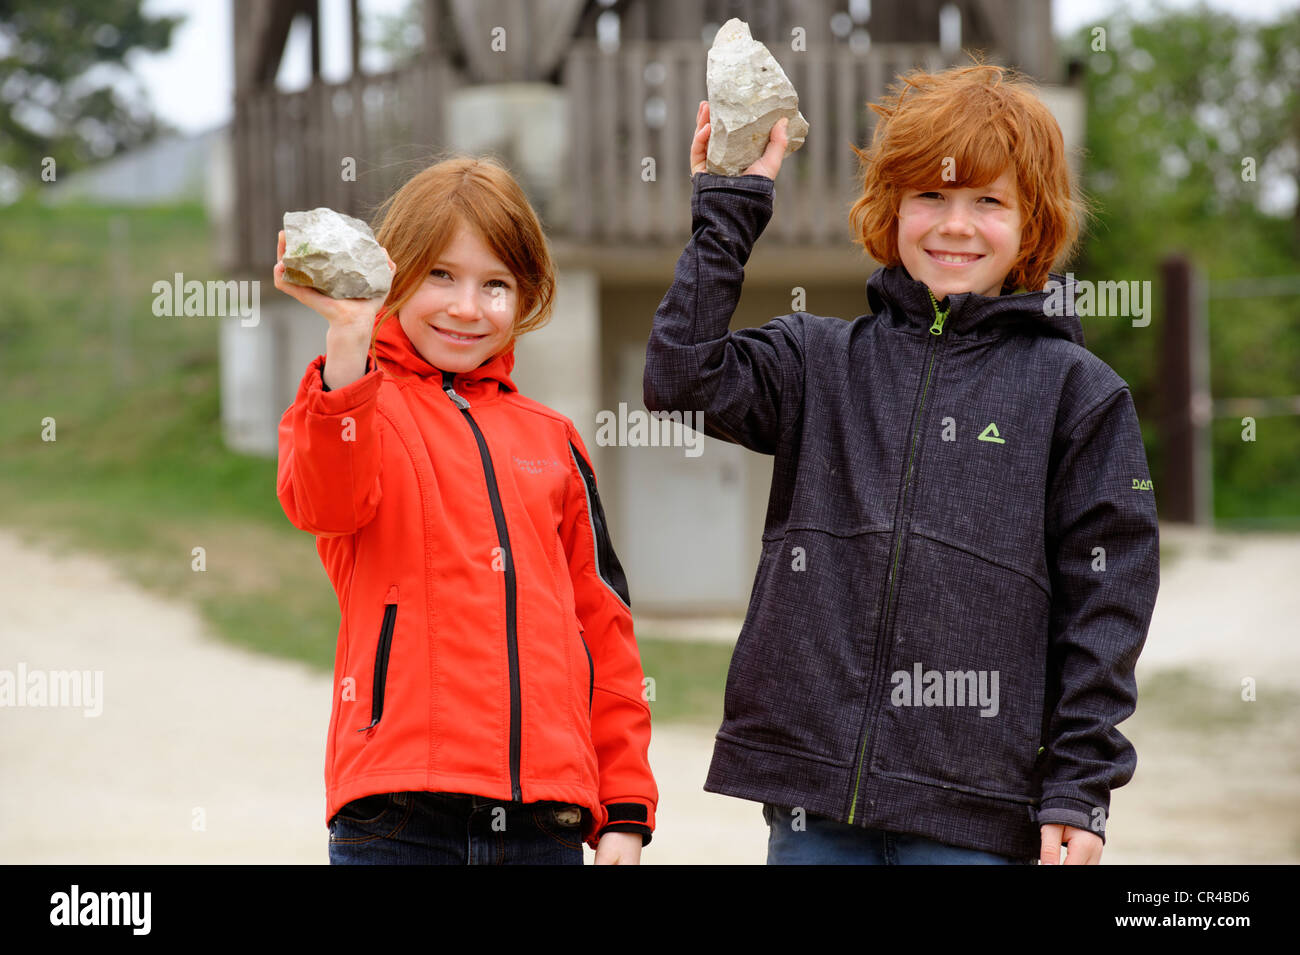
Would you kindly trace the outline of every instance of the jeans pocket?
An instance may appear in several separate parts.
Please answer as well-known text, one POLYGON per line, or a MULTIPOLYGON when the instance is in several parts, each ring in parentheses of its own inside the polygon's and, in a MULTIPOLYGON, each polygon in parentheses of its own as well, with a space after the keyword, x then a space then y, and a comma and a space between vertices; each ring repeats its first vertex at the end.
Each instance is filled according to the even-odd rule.
POLYGON ((335 818, 346 821, 354 825, 365 826, 377 825, 391 808, 390 794, 380 793, 370 795, 353 800, 339 809, 335 818))
POLYGON ((573 804, 555 803, 541 803, 533 807, 532 817, 535 824, 540 831, 555 841, 569 848, 581 848, 584 817, 582 808, 573 804))
POLYGON ((347 804, 336 813, 329 826, 329 843, 334 844, 361 844, 391 837, 404 830, 411 820, 415 805, 410 793, 386 793, 362 797, 347 804))

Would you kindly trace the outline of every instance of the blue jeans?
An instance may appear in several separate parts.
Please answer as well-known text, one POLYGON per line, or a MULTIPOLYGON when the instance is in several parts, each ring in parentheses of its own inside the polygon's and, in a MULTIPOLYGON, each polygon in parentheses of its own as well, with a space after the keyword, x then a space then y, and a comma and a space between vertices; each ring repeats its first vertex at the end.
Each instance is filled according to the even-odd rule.
POLYGON ((1021 859, 979 850, 949 845, 911 834, 873 829, 840 823, 825 817, 801 812, 797 815, 790 809, 764 803, 764 817, 770 828, 767 864, 914 865, 980 864, 1004 865, 1035 864, 1037 857, 1021 859))
POLYGON ((471 795, 424 792, 399 792, 362 797, 343 806, 329 823, 329 858, 331 864, 436 864, 459 865, 506 864, 583 865, 582 835, 585 813, 577 806, 554 802, 516 803, 471 795))

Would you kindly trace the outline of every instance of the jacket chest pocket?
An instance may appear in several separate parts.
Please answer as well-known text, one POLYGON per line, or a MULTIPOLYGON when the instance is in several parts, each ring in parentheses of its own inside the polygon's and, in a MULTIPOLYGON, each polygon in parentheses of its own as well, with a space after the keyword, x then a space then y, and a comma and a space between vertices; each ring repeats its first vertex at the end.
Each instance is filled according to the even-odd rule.
POLYGON ((375 657, 373 673, 371 721, 367 726, 359 728, 358 733, 373 730, 381 720, 383 712, 389 659, 397 612, 397 598, 396 587, 392 587, 386 600, 375 657))

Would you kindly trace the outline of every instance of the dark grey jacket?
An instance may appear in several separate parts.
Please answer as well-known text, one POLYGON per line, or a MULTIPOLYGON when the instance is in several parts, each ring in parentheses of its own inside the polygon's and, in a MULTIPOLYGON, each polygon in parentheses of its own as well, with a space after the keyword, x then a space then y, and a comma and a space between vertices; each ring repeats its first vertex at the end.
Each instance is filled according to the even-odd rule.
POLYGON ((956 845, 1023 857, 1038 855, 1040 823, 1064 823, 1103 834, 1111 790, 1132 778, 1136 751, 1116 728, 1136 706, 1135 663, 1145 640, 1158 588, 1158 518, 1138 422, 1126 382, 1085 348, 1078 318, 1045 316, 1045 291, 998 296, 952 295, 942 322, 927 288, 898 267, 878 269, 866 283, 872 314, 847 321, 801 313, 779 317, 760 328, 728 332, 750 251, 772 213, 773 182, 760 176, 724 177, 701 173, 694 176, 693 233, 657 313, 647 352, 643 397, 651 411, 702 411, 706 433, 776 457, 761 554, 746 619, 729 669, 725 709, 705 790, 790 806, 857 825, 912 833, 956 845))

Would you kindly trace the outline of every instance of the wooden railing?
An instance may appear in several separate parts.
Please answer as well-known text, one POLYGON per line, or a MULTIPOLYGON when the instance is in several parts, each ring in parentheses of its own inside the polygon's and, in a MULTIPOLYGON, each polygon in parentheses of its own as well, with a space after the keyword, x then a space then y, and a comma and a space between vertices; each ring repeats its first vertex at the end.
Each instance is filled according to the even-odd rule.
MULTIPOLYGON (((680 242, 689 232, 689 150, 699 100, 706 98, 706 49, 696 43, 628 45, 614 53, 603 53, 593 45, 576 46, 567 57, 564 74, 571 117, 570 142, 575 185, 567 231, 573 239, 600 242, 680 242), (643 177, 647 157, 654 160, 655 181, 647 182, 643 177)), ((765 234, 767 242, 804 243, 839 243, 847 232, 847 207, 854 197, 858 162, 849 144, 864 145, 869 139, 875 116, 865 104, 883 95, 896 74, 918 65, 941 69, 944 63, 936 46, 891 45, 873 47, 868 54, 855 54, 846 48, 823 52, 772 51, 800 95, 800 109, 811 126, 806 144, 782 164, 780 211, 765 234)))
MULTIPOLYGON (((265 91, 244 96, 236 105, 233 140, 237 190, 232 269, 261 270, 274 259, 274 242, 284 212, 324 205, 369 220, 377 205, 446 144, 447 98, 459 85, 453 71, 442 61, 424 60, 399 70, 335 83, 318 82, 300 92, 265 91), (355 165, 355 181, 347 177, 349 160, 355 165)), ((564 195, 531 197, 549 211, 545 224, 554 237, 573 243, 599 245, 680 244, 689 232, 689 149, 698 102, 706 96, 706 48, 696 43, 627 43, 611 54, 584 40, 571 47, 562 72, 570 126, 554 131, 565 142, 568 156, 564 195)), ((867 143, 875 120, 865 103, 880 97, 896 74, 918 65, 941 69, 945 64, 937 47, 922 45, 878 45, 861 55, 844 48, 821 52, 772 51, 800 93, 801 109, 812 127, 807 143, 782 166, 780 212, 768 229, 766 242, 797 244, 844 242, 847 208, 855 194, 857 159, 849 145, 867 143)))
POLYGON ((338 83, 318 82, 299 92, 266 91, 248 95, 236 104, 233 141, 236 189, 236 209, 231 268, 262 270, 275 261, 275 241, 285 212, 327 206, 370 222, 374 209, 443 146, 445 97, 457 86, 454 74, 445 64, 435 61, 415 64, 390 73, 366 75, 338 83))

